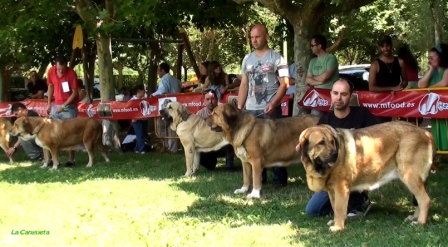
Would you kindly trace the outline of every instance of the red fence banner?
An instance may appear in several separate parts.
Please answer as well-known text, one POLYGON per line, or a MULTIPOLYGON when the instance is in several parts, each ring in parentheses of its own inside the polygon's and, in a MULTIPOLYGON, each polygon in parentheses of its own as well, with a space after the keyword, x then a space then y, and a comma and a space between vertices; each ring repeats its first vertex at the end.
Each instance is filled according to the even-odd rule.
MULTIPOLYGON (((353 96, 351 102, 351 106, 362 106, 368 108, 372 114, 376 116, 393 117, 416 117, 439 118, 448 118, 448 89, 420 89, 406 90, 392 93, 390 92, 381 92, 357 91, 353 92, 353 96)), ((303 107, 310 108, 322 111, 329 111, 331 108, 331 99, 330 90, 313 88, 309 88, 302 99, 298 104, 303 107)))
MULTIPOLYGON (((203 97, 202 93, 187 93, 183 94, 172 94, 162 95, 155 97, 151 97, 139 100, 133 100, 125 102, 115 101, 106 102, 80 103, 78 105, 78 117, 89 117, 99 119, 108 119, 112 120, 148 118, 156 117, 160 116, 159 111, 165 105, 169 102, 176 101, 185 105, 190 112, 195 113, 204 107, 203 102, 203 97)), ((21 102, 26 105, 27 108, 35 111, 44 116, 48 115, 46 111, 47 107, 47 102, 44 100, 26 100, 21 102)), ((12 117, 11 107, 14 102, 2 102, 0 105, 0 117, 12 117)), ((283 116, 287 116, 289 111, 289 102, 291 98, 290 96, 284 96, 281 103, 283 116)), ((237 99, 237 94, 225 94, 219 103, 236 103, 237 99)))

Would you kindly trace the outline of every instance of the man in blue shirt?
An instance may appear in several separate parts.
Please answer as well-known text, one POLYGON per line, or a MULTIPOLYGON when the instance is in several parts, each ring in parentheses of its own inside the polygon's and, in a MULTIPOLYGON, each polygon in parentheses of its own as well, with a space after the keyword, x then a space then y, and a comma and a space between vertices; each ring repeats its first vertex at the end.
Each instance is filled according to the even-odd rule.
MULTIPOLYGON (((151 96, 155 96, 165 94, 172 94, 181 92, 181 83, 178 79, 174 77, 169 73, 171 67, 166 63, 162 63, 158 66, 157 73, 161 79, 157 91, 151 94, 151 96)), ((159 118, 158 125, 158 132, 161 137, 176 137, 176 133, 163 121, 159 118)), ((168 138, 164 140, 164 145, 168 152, 177 153, 178 149, 178 140, 174 138, 168 138)))

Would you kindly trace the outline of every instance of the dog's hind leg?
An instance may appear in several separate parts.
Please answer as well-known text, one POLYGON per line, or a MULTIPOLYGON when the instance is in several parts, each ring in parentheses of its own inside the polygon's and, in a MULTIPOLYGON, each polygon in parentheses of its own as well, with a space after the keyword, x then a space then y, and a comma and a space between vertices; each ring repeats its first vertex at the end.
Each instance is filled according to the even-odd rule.
MULTIPOLYGON (((9 146, 9 134, 7 133, 2 133, 6 136, 5 137, 0 143, 0 147, 4 150, 5 153, 5 155, 10 147, 9 146)), ((7 157, 9 158, 10 163, 13 163, 13 159, 12 156, 7 157)))
POLYGON ((418 224, 426 224, 429 208, 430 203, 430 199, 426 191, 425 183, 419 175, 414 173, 413 171, 406 172, 401 178, 402 181, 413 195, 414 195, 417 201, 418 205, 415 210, 414 215, 408 216, 406 219, 413 222, 417 221, 418 224))

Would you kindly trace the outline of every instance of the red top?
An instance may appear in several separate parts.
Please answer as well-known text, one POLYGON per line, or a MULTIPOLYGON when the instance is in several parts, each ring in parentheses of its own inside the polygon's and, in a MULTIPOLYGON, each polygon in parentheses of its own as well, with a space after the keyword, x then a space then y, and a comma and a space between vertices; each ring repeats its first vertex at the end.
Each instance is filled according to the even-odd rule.
MULTIPOLYGON (((70 96, 72 94, 73 90, 77 90, 77 76, 73 69, 67 66, 65 73, 60 77, 58 77, 57 72, 56 66, 54 66, 47 72, 47 84, 54 84, 54 92, 55 104, 60 105, 64 104, 65 102, 70 96), (68 82, 69 87, 70 91, 65 93, 64 93, 62 85, 63 82, 68 82)), ((69 104, 75 105, 79 102, 79 98, 77 98, 69 104)))
POLYGON ((418 81, 419 80, 418 77, 418 72, 413 70, 409 68, 406 68, 406 73, 407 81, 412 82, 418 81))

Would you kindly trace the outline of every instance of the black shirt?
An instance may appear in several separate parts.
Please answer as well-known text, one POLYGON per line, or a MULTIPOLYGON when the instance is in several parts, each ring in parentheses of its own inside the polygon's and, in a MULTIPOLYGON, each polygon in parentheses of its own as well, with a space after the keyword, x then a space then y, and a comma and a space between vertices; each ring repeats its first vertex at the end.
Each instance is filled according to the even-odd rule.
POLYGON ((28 116, 32 116, 34 117, 37 116, 35 117, 40 116, 38 113, 33 110, 28 110, 27 115, 28 116))
POLYGON ((394 61, 391 63, 386 63, 379 59, 377 59, 379 66, 379 70, 376 76, 376 85, 379 87, 391 87, 398 86, 401 82, 401 68, 399 63, 399 59, 396 57, 394 57, 394 61))
POLYGON ((42 91, 46 92, 48 88, 47 85, 47 84, 44 80, 38 79, 35 85, 33 85, 33 82, 29 82, 27 85, 27 86, 29 93, 33 94, 33 95, 38 93, 38 91, 42 91))
POLYGON ((334 128, 357 129, 366 127, 374 125, 378 123, 377 119, 371 114, 369 110, 363 107, 350 107, 350 113, 344 118, 340 118, 336 117, 333 111, 331 111, 326 115, 320 118, 318 124, 326 124, 331 126, 334 128))

